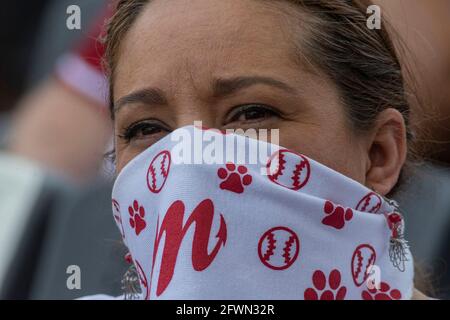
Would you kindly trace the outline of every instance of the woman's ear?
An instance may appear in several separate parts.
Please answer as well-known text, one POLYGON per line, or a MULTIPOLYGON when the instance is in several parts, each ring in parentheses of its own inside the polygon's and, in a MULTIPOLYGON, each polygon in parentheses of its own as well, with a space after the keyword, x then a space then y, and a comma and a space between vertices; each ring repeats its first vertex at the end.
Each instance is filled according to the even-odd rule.
POLYGON ((380 113, 377 118, 369 143, 368 150, 368 157, 366 175, 366 184, 382 195, 387 195, 397 183, 402 168, 406 160, 407 152, 407 144, 405 120, 400 112, 395 109, 389 108, 380 113))

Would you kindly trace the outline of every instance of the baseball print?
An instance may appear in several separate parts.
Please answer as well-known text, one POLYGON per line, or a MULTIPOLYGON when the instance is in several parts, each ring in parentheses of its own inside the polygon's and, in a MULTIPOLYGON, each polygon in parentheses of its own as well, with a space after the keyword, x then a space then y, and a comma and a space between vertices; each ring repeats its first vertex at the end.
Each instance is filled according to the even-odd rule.
POLYGON ((119 231, 121 235, 122 239, 125 239, 125 235, 123 227, 121 215, 120 210, 120 205, 117 200, 113 199, 112 198, 113 210, 113 216, 116 223, 119 227, 119 231))
POLYGON ((279 185, 292 190, 298 190, 305 186, 310 178, 311 168, 308 159, 302 155, 289 150, 284 149, 278 151, 272 155, 267 165, 267 175, 271 181, 279 185))
POLYGON ((375 249, 371 246, 367 244, 362 244, 356 248, 353 254, 351 263, 351 267, 352 277, 354 282, 357 287, 363 285, 370 275, 371 270, 376 261, 376 254, 375 249))
POLYGON ((371 192, 364 197, 363 197, 357 205, 355 209, 358 211, 372 213, 377 213, 380 209, 382 204, 382 200, 380 196, 373 192, 371 192))
POLYGON ((162 189, 168 177, 170 169, 171 161, 171 155, 169 151, 166 150, 161 152, 156 156, 155 156, 150 165, 148 169, 147 176, 147 185, 149 189, 152 193, 159 193, 162 189))
POLYGON ((139 278, 141 284, 141 288, 142 286, 144 288, 143 297, 144 300, 148 300, 150 296, 150 289, 148 281, 145 273, 140 263, 136 260, 135 263, 136 268, 139 278))
MULTIPOLYGON (((123 174, 118 176, 112 195, 114 217, 121 217, 126 234, 126 245, 133 258, 140 281, 142 299, 185 300, 270 299, 276 300, 293 299, 321 300, 410 298, 412 290, 413 260, 407 247, 401 247, 403 219, 391 202, 364 186, 301 154, 276 146, 257 163, 230 161, 209 164, 199 163, 195 165, 175 162, 175 147, 192 147, 192 141, 188 141, 185 146, 168 135, 139 155, 123 174), (396 261, 400 254, 409 260, 396 261), (376 284, 377 290, 370 289, 372 284, 376 284)), ((251 143, 247 137, 230 134, 237 146, 246 147, 251 143)), ((213 140, 197 151, 224 148, 223 141, 213 140)), ((190 127, 180 130, 200 136, 198 129, 190 127)), ((265 141, 256 140, 259 149, 268 150, 265 141)))
POLYGON ((300 242, 298 237, 295 232, 288 228, 284 227, 275 227, 264 233, 259 242, 258 247, 258 252, 261 262, 267 267, 274 270, 283 270, 287 269, 295 262, 298 257, 300 249, 300 242))

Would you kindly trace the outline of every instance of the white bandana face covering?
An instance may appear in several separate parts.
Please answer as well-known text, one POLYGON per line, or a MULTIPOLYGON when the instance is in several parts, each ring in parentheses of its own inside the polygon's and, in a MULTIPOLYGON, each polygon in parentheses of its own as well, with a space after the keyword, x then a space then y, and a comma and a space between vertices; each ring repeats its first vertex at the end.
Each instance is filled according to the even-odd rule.
MULTIPOLYGON (((113 213, 125 243, 128 248, 139 276, 143 299, 306 299, 321 300, 362 299, 410 299, 413 291, 413 259, 405 242, 402 238, 404 223, 393 202, 387 201, 364 186, 303 155, 264 142, 233 134, 225 134, 212 130, 198 129, 192 126, 178 129, 133 159, 119 174, 113 190, 113 213), (208 153, 216 146, 216 156, 229 139, 234 139, 237 151, 246 148, 252 143, 265 150, 273 149, 260 164, 240 164, 236 161, 223 164, 192 164, 180 163, 180 136, 208 135, 210 140, 191 154, 192 158, 199 153, 208 153)), ((193 144, 185 139, 181 144, 189 148, 193 144)))

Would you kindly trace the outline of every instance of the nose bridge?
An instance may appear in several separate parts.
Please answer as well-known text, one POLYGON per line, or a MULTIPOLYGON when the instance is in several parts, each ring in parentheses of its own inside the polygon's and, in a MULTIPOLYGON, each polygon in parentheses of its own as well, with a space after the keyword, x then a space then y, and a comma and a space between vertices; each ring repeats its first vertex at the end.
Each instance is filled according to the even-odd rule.
POLYGON ((188 125, 192 125, 197 121, 201 121, 203 126, 210 127, 214 127, 217 125, 215 108, 212 104, 212 100, 210 96, 210 87, 212 79, 210 64, 195 59, 187 58, 181 59, 176 64, 177 68, 173 68, 174 72, 171 75, 171 94, 173 98, 174 116, 177 127, 182 127, 188 125))
POLYGON ((211 100, 206 98, 207 92, 205 87, 200 87, 192 81, 183 81, 184 83, 180 89, 174 96, 174 104, 175 119, 177 127, 181 127, 194 124, 194 122, 201 121, 203 126, 210 127, 214 127, 217 125, 215 108, 214 107, 211 100))
POLYGON ((200 103, 198 102, 186 102, 177 104, 177 108, 176 123, 177 127, 181 127, 189 125, 194 125, 194 122, 198 122, 201 121, 201 125, 207 127, 215 127, 216 123, 214 115, 212 111, 212 107, 204 103, 200 103))
POLYGON ((189 125, 193 125, 195 121, 196 122, 201 121, 203 126, 210 127, 214 127, 215 125, 216 116, 212 105, 210 101, 209 102, 202 99, 199 96, 200 93, 196 90, 189 90, 189 93, 179 94, 176 95, 174 103, 174 114, 175 122, 177 127, 181 127, 189 125))

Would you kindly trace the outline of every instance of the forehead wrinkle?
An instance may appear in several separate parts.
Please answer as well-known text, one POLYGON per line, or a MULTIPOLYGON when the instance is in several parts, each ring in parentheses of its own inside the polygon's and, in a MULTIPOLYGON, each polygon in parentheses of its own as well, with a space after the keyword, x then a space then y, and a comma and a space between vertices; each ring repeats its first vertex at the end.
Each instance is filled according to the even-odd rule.
MULTIPOLYGON (((248 0, 262 2, 266 5, 256 7, 257 12, 262 14, 262 19, 256 19, 256 25, 269 25, 273 28, 247 28, 248 24, 244 23, 236 23, 230 20, 224 19, 224 24, 218 24, 214 21, 205 23, 200 17, 189 22, 196 26, 189 32, 183 32, 181 41, 175 41, 166 35, 163 40, 174 49, 173 50, 161 44, 157 44, 161 39, 156 38, 146 36, 142 40, 142 27, 148 28, 145 18, 147 14, 142 14, 135 25, 134 35, 129 34, 126 38, 130 38, 127 47, 130 51, 136 42, 141 42, 139 49, 143 48, 147 51, 155 50, 155 54, 170 54, 170 50, 176 54, 185 51, 186 55, 180 66, 187 67, 185 76, 194 86, 197 91, 199 87, 195 80, 199 76, 195 74, 199 66, 203 69, 214 70, 210 66, 220 63, 223 70, 223 65, 239 62, 232 56, 251 55, 265 59, 265 55, 275 54, 273 50, 278 50, 282 55, 303 68, 297 71, 310 71, 311 65, 304 59, 299 59, 299 56, 304 56, 299 48, 299 39, 306 32, 300 28, 300 10, 287 2, 260 0, 248 0), (231 54, 211 55, 203 54, 204 50, 223 52, 231 48, 237 50, 231 54), (255 51, 250 51, 250 46, 246 46, 244 41, 263 44, 262 48, 255 51), (203 37, 203 30, 210 26, 214 26, 215 30, 210 32, 214 37, 203 37), (272 43, 271 50, 265 51, 264 46, 268 47, 272 43), (220 32, 218 39, 214 41, 216 33, 220 32), (220 61, 213 60, 218 56, 220 61), (198 54, 191 54, 197 50, 198 54), (193 42, 197 44, 192 46, 193 42)), ((259 66, 261 59, 250 59, 248 63, 249 67, 259 66)), ((248 11, 238 14, 242 18, 250 17, 248 11)), ((191 10, 187 1, 182 10, 187 12, 191 10)), ((141 55, 136 59, 147 60, 148 56, 141 55)), ((128 72, 132 78, 135 71, 128 72)), ((161 13, 153 12, 153 13, 161 16, 161 13)), ((174 31, 167 30, 171 35, 174 31)), ((145 60, 138 63, 146 64, 145 60)), ((212 78, 214 74, 207 74, 212 78)))

